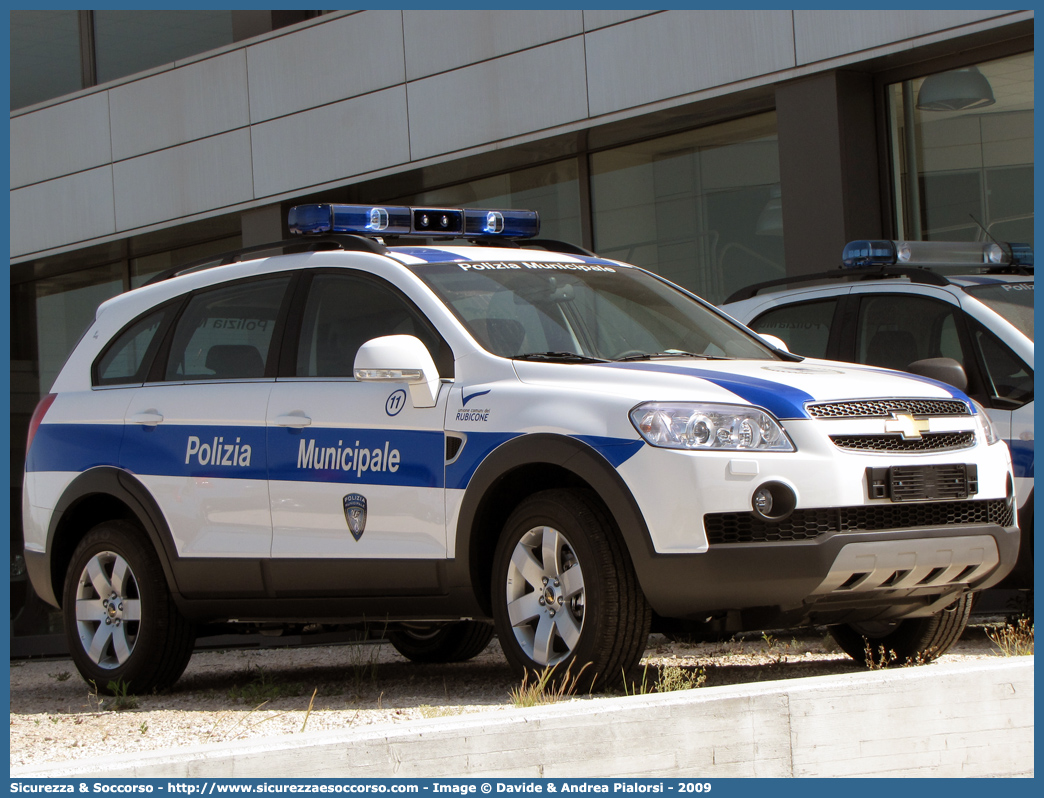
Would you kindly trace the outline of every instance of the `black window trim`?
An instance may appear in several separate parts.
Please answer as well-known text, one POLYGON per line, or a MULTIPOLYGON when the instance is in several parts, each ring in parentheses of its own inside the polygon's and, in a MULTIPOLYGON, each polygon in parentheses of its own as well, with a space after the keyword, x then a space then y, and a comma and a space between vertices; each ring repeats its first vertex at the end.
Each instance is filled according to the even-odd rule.
POLYGON ((124 325, 116 334, 112 336, 92 362, 91 369, 91 381, 92 389, 104 390, 140 386, 146 383, 152 371, 154 361, 163 344, 174 319, 180 314, 179 304, 184 300, 182 296, 149 308, 124 325), (149 344, 136 372, 131 378, 124 380, 103 381, 99 373, 101 363, 104 358, 129 330, 154 314, 161 314, 159 327, 149 344))

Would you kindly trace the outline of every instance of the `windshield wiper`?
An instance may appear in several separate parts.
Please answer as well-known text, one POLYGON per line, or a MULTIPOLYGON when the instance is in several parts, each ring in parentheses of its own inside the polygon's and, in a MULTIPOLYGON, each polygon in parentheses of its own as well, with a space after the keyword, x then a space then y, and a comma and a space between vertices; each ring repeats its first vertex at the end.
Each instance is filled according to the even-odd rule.
POLYGON ((601 358, 591 357, 572 352, 554 351, 547 351, 549 352, 531 353, 516 356, 511 359, 518 360, 551 361, 587 363, 605 363, 610 361, 601 358))
POLYGON ((728 357, 694 353, 680 350, 666 350, 661 352, 643 353, 638 353, 621 357, 615 359, 615 362, 622 362, 653 359, 654 358, 689 357, 710 360, 728 360, 733 359, 728 357))

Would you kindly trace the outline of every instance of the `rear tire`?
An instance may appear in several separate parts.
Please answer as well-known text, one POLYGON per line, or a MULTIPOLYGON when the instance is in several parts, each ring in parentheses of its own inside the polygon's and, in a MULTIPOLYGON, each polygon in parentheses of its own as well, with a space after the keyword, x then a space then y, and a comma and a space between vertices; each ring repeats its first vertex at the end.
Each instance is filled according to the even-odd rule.
POLYGON ((931 616, 888 623, 872 622, 831 626, 829 631, 840 648, 853 659, 869 668, 914 664, 925 664, 946 653, 959 638, 967 625, 975 594, 966 594, 951 605, 931 616))
POLYGON ((171 597, 159 559, 143 531, 129 521, 106 521, 93 528, 76 547, 67 571, 63 593, 63 610, 67 641, 71 656, 80 674, 100 692, 141 694, 169 687, 181 676, 193 651, 194 629, 178 610, 171 597))
POLYGON ((637 664, 646 647, 651 623, 651 610, 640 588, 628 554, 610 516, 590 492, 554 489, 536 494, 523 501, 507 520, 494 557, 492 601, 496 630, 506 658, 518 674, 536 674, 553 666, 556 680, 579 678, 575 686, 582 690, 601 689, 618 685, 637 664))
POLYGON ((493 627, 488 623, 469 621, 423 626, 404 627, 387 633, 387 639, 400 654, 411 661, 425 663, 448 663, 465 661, 473 658, 483 651, 493 637, 493 627))

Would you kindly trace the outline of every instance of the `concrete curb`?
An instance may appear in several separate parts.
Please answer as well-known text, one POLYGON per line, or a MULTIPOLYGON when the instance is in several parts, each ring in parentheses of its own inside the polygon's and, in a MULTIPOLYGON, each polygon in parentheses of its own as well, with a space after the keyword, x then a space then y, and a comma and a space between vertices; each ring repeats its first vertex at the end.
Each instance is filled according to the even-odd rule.
POLYGON ((1033 776, 1033 656, 996 661, 980 661, 709 688, 668 694, 571 701, 566 704, 332 732, 326 731, 52 765, 11 769, 11 777, 268 778, 392 777, 401 778, 470 777, 787 777, 883 776, 892 777, 1033 776))

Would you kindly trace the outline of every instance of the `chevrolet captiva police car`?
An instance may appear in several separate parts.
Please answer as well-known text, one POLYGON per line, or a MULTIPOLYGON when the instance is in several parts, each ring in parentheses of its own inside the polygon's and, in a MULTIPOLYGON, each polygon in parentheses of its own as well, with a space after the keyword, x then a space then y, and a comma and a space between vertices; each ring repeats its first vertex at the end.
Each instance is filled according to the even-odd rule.
POLYGON ((930 374, 957 386, 985 407, 996 430, 1010 448, 1015 478, 1018 523, 1022 537, 1018 564, 1000 586, 1023 589, 1033 588, 1034 424, 1033 250, 1028 245, 991 242, 853 241, 842 252, 842 268, 823 273, 793 276, 748 286, 732 295, 720 309, 760 333, 782 338, 792 353, 930 374))
POLYGON ((247 628, 355 623, 382 631, 405 657, 424 662, 460 661, 478 654, 495 634, 516 671, 582 672, 589 683, 611 684, 638 663, 651 630, 696 635, 826 623, 846 652, 862 661, 870 649, 929 659, 948 649, 966 624, 972 594, 1003 579, 1019 553, 1010 455, 980 407, 953 386, 896 372, 801 358, 775 347, 698 298, 643 269, 535 238, 540 220, 533 212, 313 205, 291 209, 289 254, 253 258, 247 250, 206 268, 191 268, 105 302, 32 417, 24 486, 25 558, 36 592, 63 610, 72 657, 85 679, 141 691, 166 687, 180 677, 199 629, 231 624, 247 628))

